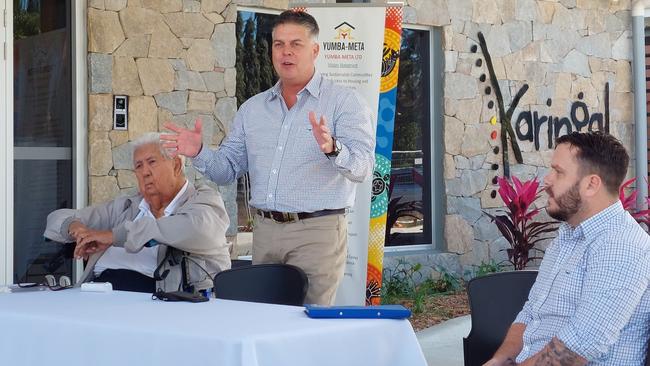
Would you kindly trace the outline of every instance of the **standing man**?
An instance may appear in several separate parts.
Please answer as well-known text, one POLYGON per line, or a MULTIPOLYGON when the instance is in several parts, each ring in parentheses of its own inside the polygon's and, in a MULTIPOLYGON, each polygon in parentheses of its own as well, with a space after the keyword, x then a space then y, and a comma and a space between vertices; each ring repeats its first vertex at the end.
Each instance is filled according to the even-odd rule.
POLYGON ((287 263, 303 268, 309 279, 309 289, 304 302, 327 305, 333 303, 337 287, 343 275, 347 249, 347 223, 344 211, 353 205, 356 185, 372 174, 375 142, 371 111, 357 93, 325 79, 314 69, 319 50, 317 39, 319 30, 315 19, 307 13, 288 10, 279 15, 273 27, 272 61, 279 80, 274 87, 247 100, 239 109, 230 132, 217 150, 204 149, 201 138, 201 122, 197 121, 194 130, 183 129, 168 123, 164 126, 177 134, 163 136, 168 142, 165 146, 173 153, 189 156, 197 169, 218 184, 228 184, 249 171, 252 191, 251 204, 257 211, 253 240, 253 263, 287 263))
POLYGON ((546 252, 528 300, 510 328, 503 343, 494 356, 486 365, 581 365, 642 366, 645 361, 650 329, 650 237, 623 207, 618 197, 618 190, 626 174, 629 157, 621 143, 610 135, 601 133, 579 133, 575 132, 557 139, 550 172, 545 179, 545 189, 549 197, 547 211, 551 217, 563 221, 556 238, 546 252))

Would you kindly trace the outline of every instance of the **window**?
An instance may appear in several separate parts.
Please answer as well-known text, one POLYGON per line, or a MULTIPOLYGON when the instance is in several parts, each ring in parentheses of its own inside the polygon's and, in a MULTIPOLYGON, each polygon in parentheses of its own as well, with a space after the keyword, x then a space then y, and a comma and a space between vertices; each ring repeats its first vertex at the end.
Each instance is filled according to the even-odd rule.
POLYGON ((43 235, 47 214, 55 209, 73 207, 73 171, 72 150, 73 132, 72 53, 71 49, 72 29, 71 21, 73 12, 70 0, 14 0, 13 7, 14 40, 13 44, 14 128, 14 200, 13 204, 14 226, 13 282, 38 282, 45 274, 68 275, 72 273, 71 247, 44 243, 43 235))
POLYGON ((431 178, 431 159, 429 134, 430 120, 430 40, 429 31, 403 28, 398 79, 397 102, 395 121, 391 177, 389 189, 389 202, 387 223, 386 246, 395 246, 431 243, 430 196, 431 178))
MULTIPOLYGON (((238 12, 236 26, 237 43, 236 48, 236 95, 238 107, 249 98, 272 87, 277 82, 271 59, 271 50, 272 38, 271 34, 273 21, 277 15, 244 10, 238 12)), ((237 191, 238 232, 252 232, 252 220, 254 215, 248 204, 250 197, 250 183, 247 174, 238 180, 237 191)), ((245 248, 250 244, 251 238, 244 239, 242 235, 238 235, 238 245, 240 253, 245 254, 251 253, 245 248)))
MULTIPOLYGON (((436 181, 441 178, 442 157, 441 145, 436 147, 437 131, 433 129, 433 110, 437 110, 432 85, 442 85, 431 81, 433 68, 432 45, 438 35, 429 28, 417 27, 403 28, 401 51, 391 177, 386 239, 386 246, 406 246, 437 243, 441 241, 441 228, 437 228, 434 223, 443 221, 437 216, 441 210, 437 210, 435 203, 440 193, 435 190, 443 186, 436 181)), ((270 58, 271 28, 275 14, 262 13, 251 10, 238 11, 236 28, 237 36, 237 97, 239 106, 248 98, 271 87, 277 81, 270 58)), ((248 194, 247 178, 243 177, 239 182, 238 191, 239 226, 242 231, 250 230, 251 214, 247 208, 248 194)))

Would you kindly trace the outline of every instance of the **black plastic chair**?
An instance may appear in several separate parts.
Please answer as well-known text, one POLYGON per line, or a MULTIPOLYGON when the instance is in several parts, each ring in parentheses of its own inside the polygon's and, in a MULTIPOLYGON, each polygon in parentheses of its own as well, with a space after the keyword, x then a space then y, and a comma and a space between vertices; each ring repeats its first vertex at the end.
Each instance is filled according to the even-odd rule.
POLYGON ((513 271, 490 274, 470 280, 468 284, 468 297, 471 314, 472 327, 468 336, 463 339, 464 366, 480 366, 491 358, 503 341, 509 328, 527 300, 531 288, 537 276, 537 271, 513 271))
POLYGON ((298 306, 303 305, 308 286, 308 280, 304 271, 294 265, 280 264, 259 264, 239 267, 220 272, 214 277, 214 291, 216 298, 234 300, 298 306))
POLYGON ((231 269, 247 266, 252 265, 252 261, 251 260, 241 259, 235 259, 231 260, 231 269))

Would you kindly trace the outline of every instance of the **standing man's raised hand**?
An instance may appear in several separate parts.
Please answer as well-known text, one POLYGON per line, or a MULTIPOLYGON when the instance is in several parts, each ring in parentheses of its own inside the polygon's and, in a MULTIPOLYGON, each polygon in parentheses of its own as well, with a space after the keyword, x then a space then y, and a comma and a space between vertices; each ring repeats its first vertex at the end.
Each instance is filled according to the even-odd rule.
POLYGON ((202 123, 200 119, 197 119, 193 130, 182 128, 177 126, 170 122, 166 122, 164 125, 165 128, 175 132, 175 134, 162 134, 160 139, 164 141, 163 147, 168 150, 171 156, 183 155, 192 158, 196 156, 201 151, 202 145, 202 123))
POLYGON ((315 112, 311 111, 309 114, 309 119, 312 126, 312 132, 322 152, 327 154, 334 150, 334 144, 329 127, 327 125, 327 121, 324 115, 320 117, 320 121, 317 121, 315 112))

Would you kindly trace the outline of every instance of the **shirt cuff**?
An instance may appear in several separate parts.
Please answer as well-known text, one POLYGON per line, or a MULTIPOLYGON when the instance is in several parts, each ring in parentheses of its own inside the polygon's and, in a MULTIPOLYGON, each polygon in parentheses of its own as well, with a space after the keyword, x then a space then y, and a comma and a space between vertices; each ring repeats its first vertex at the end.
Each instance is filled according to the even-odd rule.
POLYGON ((209 151, 209 149, 204 145, 202 145, 201 149, 197 155, 193 158, 191 158, 192 165, 201 173, 205 173, 210 156, 209 151))
POLYGON ((527 326, 530 322, 532 319, 532 317, 528 312, 521 310, 513 322, 514 323, 519 323, 523 324, 527 326))
POLYGON ((69 227, 72 222, 76 220, 78 221, 78 219, 73 216, 71 216, 64 220, 61 226, 60 233, 62 237, 67 238, 70 242, 74 242, 75 240, 69 233, 69 227))
POLYGON ((595 361, 605 356, 607 349, 603 349, 603 345, 596 342, 595 343, 593 338, 585 340, 580 337, 577 330, 573 324, 570 323, 558 332, 557 338, 564 343, 565 346, 573 352, 579 355, 589 361, 595 361))
POLYGON ((334 164, 339 168, 345 169, 344 167, 349 160, 350 158, 350 152, 346 145, 342 144, 341 143, 341 148, 339 152, 339 153, 334 160, 334 164))

